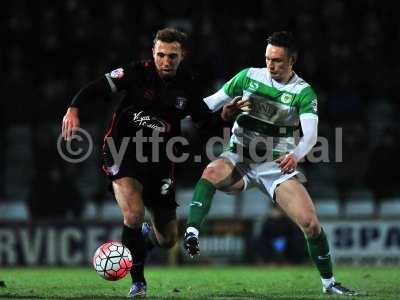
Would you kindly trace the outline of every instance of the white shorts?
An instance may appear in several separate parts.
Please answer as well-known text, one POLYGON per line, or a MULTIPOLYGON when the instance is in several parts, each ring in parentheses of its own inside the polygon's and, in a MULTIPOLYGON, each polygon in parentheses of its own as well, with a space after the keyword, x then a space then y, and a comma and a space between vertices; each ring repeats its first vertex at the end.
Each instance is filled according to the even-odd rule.
POLYGON ((254 161, 240 156, 236 153, 229 151, 224 151, 219 157, 230 161, 236 168, 241 175, 244 182, 243 191, 255 187, 259 188, 264 193, 270 196, 273 201, 276 187, 281 183, 289 179, 294 177, 302 183, 306 182, 306 178, 300 171, 296 170, 294 172, 287 174, 283 174, 279 166, 275 161, 271 161, 259 163, 254 162, 254 161))

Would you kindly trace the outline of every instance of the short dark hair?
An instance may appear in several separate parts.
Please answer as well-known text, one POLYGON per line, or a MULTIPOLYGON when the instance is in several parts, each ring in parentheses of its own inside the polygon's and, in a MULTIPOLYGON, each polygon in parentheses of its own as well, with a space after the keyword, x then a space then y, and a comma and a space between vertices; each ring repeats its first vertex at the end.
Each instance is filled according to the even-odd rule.
POLYGON ((289 56, 293 56, 297 61, 298 51, 298 47, 294 37, 292 33, 285 31, 281 31, 277 32, 273 32, 267 39, 267 44, 271 44, 271 45, 285 48, 286 51, 289 56))
POLYGON ((187 34, 175 28, 168 27, 163 29, 158 30, 153 41, 153 46, 158 40, 160 41, 168 43, 178 42, 181 46, 183 50, 187 48, 187 41, 188 39, 187 34))

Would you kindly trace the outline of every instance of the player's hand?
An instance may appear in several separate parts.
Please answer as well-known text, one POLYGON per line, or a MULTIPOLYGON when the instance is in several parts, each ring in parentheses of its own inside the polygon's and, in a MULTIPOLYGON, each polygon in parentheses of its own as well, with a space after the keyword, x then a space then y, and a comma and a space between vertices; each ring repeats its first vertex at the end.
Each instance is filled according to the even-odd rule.
POLYGON ((70 107, 63 118, 62 123, 62 135, 64 139, 64 140, 68 140, 80 126, 80 121, 78 115, 78 108, 74 107, 70 107))
POLYGON ((233 98, 230 102, 224 105, 223 108, 221 115, 221 118, 226 121, 229 121, 241 111, 244 111, 249 112, 251 109, 251 104, 249 98, 247 98, 243 99, 242 96, 238 96, 234 98, 233 98))
POLYGON ((290 153, 292 154, 287 154, 280 157, 275 161, 280 165, 278 166, 282 169, 282 173, 287 174, 291 173, 296 170, 297 164, 298 164, 297 159, 294 154, 290 153))

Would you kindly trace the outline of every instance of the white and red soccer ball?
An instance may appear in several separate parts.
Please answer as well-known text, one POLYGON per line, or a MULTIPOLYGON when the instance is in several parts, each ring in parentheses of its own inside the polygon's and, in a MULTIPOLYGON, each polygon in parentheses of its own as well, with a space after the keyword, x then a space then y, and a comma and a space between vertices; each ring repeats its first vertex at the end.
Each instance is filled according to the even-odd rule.
POLYGON ((96 251, 93 258, 93 265, 97 273, 104 279, 113 281, 121 279, 127 275, 131 269, 133 264, 132 256, 128 248, 121 243, 116 241, 110 241, 100 246, 96 251))

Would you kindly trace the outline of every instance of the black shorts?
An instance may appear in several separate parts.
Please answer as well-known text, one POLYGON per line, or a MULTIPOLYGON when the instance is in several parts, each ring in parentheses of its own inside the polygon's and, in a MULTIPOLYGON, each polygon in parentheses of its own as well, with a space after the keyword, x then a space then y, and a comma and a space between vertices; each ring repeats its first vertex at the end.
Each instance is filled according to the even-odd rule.
POLYGON ((175 200, 175 185, 173 173, 174 169, 173 163, 169 161, 154 163, 140 163, 133 159, 128 156, 124 158, 119 167, 113 166, 108 166, 103 163, 102 168, 110 180, 109 189, 113 194, 112 181, 124 177, 130 177, 136 179, 142 184, 143 188, 142 198, 145 206, 150 208, 153 207, 170 208, 175 209, 178 205, 175 200))

